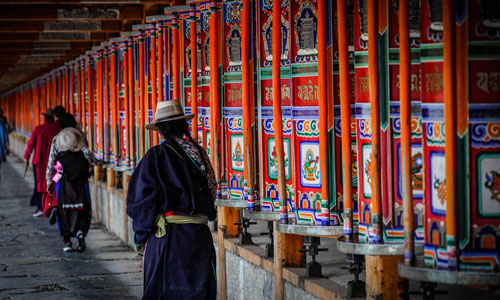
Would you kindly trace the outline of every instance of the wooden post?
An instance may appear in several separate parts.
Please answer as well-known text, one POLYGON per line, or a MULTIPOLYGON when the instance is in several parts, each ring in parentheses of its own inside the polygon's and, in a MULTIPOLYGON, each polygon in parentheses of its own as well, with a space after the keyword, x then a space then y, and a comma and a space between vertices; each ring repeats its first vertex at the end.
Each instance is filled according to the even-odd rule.
POLYGON ((448 254, 448 268, 453 270, 458 268, 458 250, 456 246, 458 241, 457 218, 458 212, 457 205, 457 180, 458 176, 457 159, 457 123, 456 112, 457 108, 456 97, 456 92, 455 53, 455 18, 454 1, 450 0, 443 0, 443 46, 444 104, 445 130, 446 189, 446 246, 448 254))
POLYGON ((156 25, 157 27, 157 42, 158 46, 157 48, 158 54, 157 52, 158 59, 157 63, 158 85, 158 101, 164 101, 164 89, 163 85, 164 75, 164 61, 163 63, 164 55, 164 32, 163 21, 158 21, 156 25))
MULTIPOLYGON (((150 37, 150 56, 149 54, 150 62, 151 85, 152 89, 152 103, 151 101, 152 107, 153 115, 156 109, 157 97, 157 68, 156 51, 157 53, 156 46, 156 27, 153 23, 150 32, 151 32, 150 37)), ((152 146, 157 145, 158 143, 158 134, 152 133, 152 146)))
POLYGON ((128 223, 127 206, 126 197, 128 192, 128 188, 130 179, 130 175, 129 175, 124 172, 123 173, 122 178, 123 194, 123 198, 122 196, 123 202, 123 220, 124 240, 125 244, 128 244, 129 241, 128 236, 128 223))
POLYGON ((90 147, 91 152, 95 153, 96 149, 95 148, 95 144, 94 137, 95 139, 94 126, 94 119, 95 103, 94 99, 93 70, 93 60, 91 54, 87 58, 87 90, 89 105, 88 109, 89 113, 88 134, 89 138, 88 140, 90 147))
POLYGON ((130 130, 129 125, 129 121, 131 113, 129 104, 131 96, 129 92, 130 91, 129 82, 129 71, 130 73, 128 62, 128 41, 124 40, 120 42, 121 55, 122 55, 121 59, 123 67, 123 78, 120 78, 120 89, 123 81, 124 100, 123 107, 125 115, 124 116, 124 123, 123 126, 120 120, 120 148, 123 152, 123 145, 125 148, 125 153, 121 157, 126 159, 120 163, 127 167, 129 166, 130 160, 129 133, 130 130), (122 126, 124 127, 125 134, 122 134, 122 126))
POLYGON ((400 256, 379 256, 365 255, 365 261, 367 274, 366 279, 366 299, 374 300, 385 299, 408 299, 408 291, 409 283, 407 279, 403 278, 398 275, 398 262, 404 257, 400 256))
POLYGON ((135 131, 134 112, 136 112, 134 92, 134 75, 133 60, 133 37, 129 35, 127 43, 127 58, 126 62, 128 71, 127 85, 128 95, 127 105, 128 105, 128 125, 127 129, 128 139, 128 143, 127 147, 128 151, 129 164, 132 169, 135 169, 136 163, 135 131))
POLYGON ((85 71, 85 58, 82 58, 80 62, 80 73, 81 95, 81 104, 80 106, 81 116, 82 129, 85 133, 87 129, 86 126, 86 102, 85 71))
POLYGON ((368 1, 368 40, 369 46, 368 50, 369 70, 369 87, 371 114, 372 142, 372 152, 371 156, 372 172, 372 211, 371 224, 374 235, 368 235, 369 243, 382 243, 382 216, 381 209, 382 205, 381 192, 381 181, 380 134, 380 115, 379 82, 378 47, 378 0, 368 1))
POLYGON ((98 118, 95 135, 96 135, 96 141, 98 141, 98 149, 96 149, 97 157, 98 159, 103 160, 104 158, 104 126, 103 103, 103 53, 101 49, 96 52, 96 76, 97 98, 97 118, 98 118))
MULTIPOLYGON (((190 42, 191 50, 191 104, 192 114, 194 114, 194 118, 192 120, 192 136, 194 141, 198 142, 198 125, 197 102, 197 65, 197 46, 196 23, 196 6, 191 4, 190 9, 190 15, 189 19, 190 23, 190 34, 191 38, 190 42)), ((245 61, 243 57, 242 55, 242 60, 245 61)))
POLYGON ((414 219, 413 202, 411 178, 412 174, 411 165, 411 113, 410 82, 410 45, 408 23, 408 1, 404 0, 399 0, 399 26, 400 48, 400 94, 401 136, 401 151, 403 206, 403 214, 405 238, 405 262, 411 264, 415 262, 414 243, 414 219))
MULTIPOLYGON (((164 36, 163 21, 159 21, 156 23, 157 29, 157 73, 158 83, 157 81, 158 87, 158 101, 164 101, 164 89, 163 85, 164 77, 164 51, 163 47, 165 46, 164 41, 164 36)), ((161 138, 158 132, 154 133, 156 141, 160 142, 161 138)), ((153 109, 156 110, 156 105, 153 109)))
POLYGON ((99 183, 102 179, 104 174, 102 166, 94 166, 94 193, 93 197, 94 201, 94 206, 95 216, 96 220, 100 220, 99 217, 99 204, 98 193, 99 183))
POLYGON ((109 163, 111 159, 110 154, 111 145, 110 132, 110 84, 109 71, 110 73, 109 66, 109 48, 110 47, 106 46, 103 53, 104 57, 104 81, 105 85, 104 92, 104 122, 103 124, 105 140, 105 145, 103 145, 104 149, 104 162, 109 163))
POLYGON ((327 5, 326 0, 318 0, 318 22, 317 26, 318 38, 318 86, 319 98, 318 102, 319 120, 319 143, 321 156, 320 160, 321 182, 321 226, 328 226, 330 223, 329 186, 328 155, 328 100, 327 96, 328 90, 327 64, 332 64, 331 60, 327 62, 327 5))
POLYGON ((172 15, 172 36, 173 42, 172 46, 173 50, 173 67, 172 71, 173 83, 173 98, 181 101, 180 97, 181 95, 180 86, 181 88, 180 77, 180 63, 179 59, 180 57, 179 50, 180 43, 178 17, 177 13, 173 12, 172 15))
POLYGON ((241 17, 242 17, 241 50, 241 56, 242 62, 249 62, 242 64, 242 86, 243 108, 243 128, 244 150, 244 178, 245 178, 248 190, 248 210, 255 210, 255 199, 254 195, 255 191, 255 187, 254 176, 255 178, 254 167, 253 134, 254 120, 253 115, 254 101, 252 92, 253 88, 253 68, 253 56, 250 55, 251 50, 250 17, 251 10, 252 8, 250 0, 242 0, 243 7, 241 17))
POLYGON ((118 137, 118 102, 118 98, 117 91, 118 93, 117 82, 117 46, 114 42, 110 46, 110 55, 111 71, 110 86, 111 108, 111 134, 112 154, 112 158, 110 158, 115 166, 117 166, 119 162, 118 137))
POLYGON ((112 192, 112 188, 116 185, 116 182, 115 173, 111 167, 106 169, 107 181, 107 196, 106 200, 107 212, 107 227, 109 230, 110 226, 110 197, 111 199, 110 194, 112 192))
POLYGON ((145 130, 146 120, 148 117, 148 113, 146 110, 146 104, 145 106, 148 91, 145 85, 144 68, 145 61, 144 50, 144 33, 143 29, 138 31, 139 51, 139 70, 140 102, 140 157, 143 157, 145 153, 145 130))
POLYGON ((353 213, 352 190, 352 178, 351 155, 351 130, 350 126, 351 122, 350 101, 349 97, 350 89, 349 59, 347 29, 346 5, 345 1, 337 1, 338 34, 339 67, 340 77, 339 81, 340 85, 341 119, 341 131, 342 163, 344 211, 344 235, 347 241, 352 241, 353 233, 353 213))
POLYGON ((75 70, 75 64, 72 62, 70 65, 69 73, 70 71, 69 78, 69 109, 70 113, 74 115, 75 113, 75 105, 74 100, 75 102, 74 95, 75 91, 74 90, 74 82, 75 78, 74 74, 75 70))

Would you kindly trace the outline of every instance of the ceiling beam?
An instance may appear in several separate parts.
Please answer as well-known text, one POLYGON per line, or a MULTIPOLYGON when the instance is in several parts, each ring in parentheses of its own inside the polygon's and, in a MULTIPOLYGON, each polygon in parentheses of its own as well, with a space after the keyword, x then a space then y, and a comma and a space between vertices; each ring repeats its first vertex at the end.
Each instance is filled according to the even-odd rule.
POLYGON ((0 49, 18 50, 25 49, 85 49, 89 49, 93 46, 92 42, 49 42, 30 41, 20 42, 5 42, 0 40, 0 49))
POLYGON ((141 8, 143 8, 139 5, 124 5, 120 6, 115 4, 115 5, 42 5, 0 5, 0 20, 5 21, 26 21, 28 16, 30 21, 35 21, 78 20, 96 21, 97 20, 142 20, 141 8))
MULTIPOLYGON (((63 5, 77 5, 104 4, 115 4, 113 5, 122 4, 146 4, 151 3, 155 4, 170 5, 174 2, 171 0, 57 0, 57 3, 63 5)), ((14 1, 10 0, 0 0, 0 4, 19 5, 49 4, 54 4, 54 0, 18 0, 14 1)), ((177 4, 185 3, 185 0, 173 0, 175 2, 180 2, 177 4)))
POLYGON ((106 40, 110 37, 118 36, 120 35, 116 33, 94 32, 51 32, 29 33, 24 33, 0 32, 0 41, 5 42, 19 42, 34 41, 38 40, 46 42, 60 42, 71 41, 75 42, 92 41, 97 41, 97 42, 106 40))
POLYGON ((85 33, 94 32, 117 32, 121 30, 121 21, 34 21, 28 20, 30 21, 0 21, 0 32, 72 32, 70 33, 79 32, 85 33))

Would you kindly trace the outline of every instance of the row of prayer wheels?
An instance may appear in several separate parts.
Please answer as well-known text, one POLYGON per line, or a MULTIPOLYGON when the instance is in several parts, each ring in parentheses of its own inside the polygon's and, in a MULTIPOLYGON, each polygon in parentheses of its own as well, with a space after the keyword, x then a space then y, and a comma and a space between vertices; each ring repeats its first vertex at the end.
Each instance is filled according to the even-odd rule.
POLYGON ((56 105, 65 105, 83 126, 95 156, 106 166, 122 171, 133 170, 147 149, 161 142, 160 136, 144 130, 144 125, 152 120, 156 102, 179 98, 187 113, 197 114, 190 124, 193 136, 207 151, 215 168, 218 185, 218 206, 244 208, 248 216, 304 228, 330 227, 327 235, 344 235, 344 241, 357 244, 404 244, 404 256, 409 265, 416 261, 415 245, 423 245, 424 265, 428 268, 480 272, 498 272, 500 259, 500 56, 500 6, 497 1, 411 0, 407 1, 371 0, 328 1, 324 0, 267 1, 242 0, 238 1, 186 1, 188 5, 167 7, 164 15, 147 17, 147 22, 90 50, 84 55, 45 75, 0 96, 0 106, 15 125, 18 134, 27 135, 40 121, 40 113, 56 105), (273 31, 273 24, 280 22, 281 32, 273 31))

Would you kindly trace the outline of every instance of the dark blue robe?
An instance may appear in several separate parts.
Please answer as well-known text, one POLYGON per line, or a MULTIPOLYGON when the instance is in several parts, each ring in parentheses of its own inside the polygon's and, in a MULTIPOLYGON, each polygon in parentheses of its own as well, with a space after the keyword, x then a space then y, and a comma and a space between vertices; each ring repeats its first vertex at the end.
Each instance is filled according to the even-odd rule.
POLYGON ((216 211, 206 176, 190 158, 180 145, 171 139, 168 139, 160 145, 154 147, 147 152, 131 176, 127 198, 127 213, 133 220, 133 229, 135 233, 135 244, 142 244, 146 243, 144 255, 144 294, 143 299, 216 299, 216 258, 211 233, 208 226, 196 224, 168 224, 166 236, 159 238, 155 237, 155 219, 158 214, 173 211, 173 215, 189 215, 204 214, 211 220, 215 219, 216 211))

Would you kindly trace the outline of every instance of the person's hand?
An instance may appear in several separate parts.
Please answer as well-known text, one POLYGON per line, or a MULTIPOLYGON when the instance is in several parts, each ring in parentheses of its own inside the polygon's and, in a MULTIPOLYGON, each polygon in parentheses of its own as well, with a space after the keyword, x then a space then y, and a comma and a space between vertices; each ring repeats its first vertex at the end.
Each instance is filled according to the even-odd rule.
POLYGON ((53 185, 47 185, 47 189, 46 190, 49 195, 52 195, 52 189, 53 191, 52 186, 53 185))
POLYGON ((29 166, 29 159, 25 159, 24 161, 26 166, 29 166))

